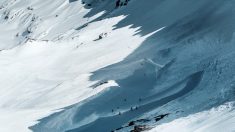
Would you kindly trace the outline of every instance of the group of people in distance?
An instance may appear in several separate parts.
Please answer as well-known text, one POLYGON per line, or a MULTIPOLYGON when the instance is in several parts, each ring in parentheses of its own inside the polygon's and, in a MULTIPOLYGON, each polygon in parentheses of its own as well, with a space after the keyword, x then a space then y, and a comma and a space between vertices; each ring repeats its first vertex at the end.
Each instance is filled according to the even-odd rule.
MULTIPOLYGON (((130 111, 138 110, 139 107, 137 106, 133 107, 132 108, 131 106, 130 111)), ((119 112, 118 111, 118 115, 121 115, 123 113, 119 112)), ((141 100, 143 99, 139 98, 139 102, 143 101, 141 100)), ((112 109, 112 113, 116 112, 114 111, 116 110, 112 109)), ((124 99, 124 102, 128 101, 126 100, 128 99, 124 99)), ((119 109, 119 107, 116 108, 119 109)))

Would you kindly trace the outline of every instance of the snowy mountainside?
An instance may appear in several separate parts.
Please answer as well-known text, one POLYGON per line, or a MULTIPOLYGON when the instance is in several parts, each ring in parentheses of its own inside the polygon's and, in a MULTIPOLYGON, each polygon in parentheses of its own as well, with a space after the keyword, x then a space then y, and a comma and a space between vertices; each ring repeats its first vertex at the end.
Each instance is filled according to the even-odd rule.
POLYGON ((178 130, 180 130, 183 132, 195 131, 196 132, 211 132, 211 131, 215 132, 219 132, 224 131, 229 132, 234 131, 235 128, 234 123, 234 104, 230 102, 230 103, 225 104, 213 109, 199 113, 191 115, 188 117, 181 118, 171 122, 163 124, 151 130, 150 132, 158 132, 156 131, 166 132, 178 130))
POLYGON ((73 36, 74 30, 79 27, 92 20, 102 14, 102 12, 98 13, 93 17, 83 17, 90 11, 83 6, 85 5, 78 2, 70 2, 66 0, 60 0, 55 2, 52 0, 48 0, 44 2, 40 0, 31 1, 29 0, 7 0, 2 2, 1 11, 1 26, 4 30, 1 30, 2 34, 6 34, 1 36, 3 42, 8 44, 1 44, 1 49, 8 49, 17 45, 25 42, 25 38, 36 40, 51 40, 56 41, 69 36, 73 36), (9 27, 7 28, 3 28, 4 27, 9 27))
POLYGON ((152 132, 159 131, 168 132, 174 131, 200 132, 220 130, 227 126, 226 132, 234 131, 234 120, 235 74, 234 70, 235 64, 234 58, 235 4, 234 0, 186 0, 122 0, 118 3, 114 0, 45 0, 6 0, 0 2, 0 76, 0 131, 7 132, 19 131, 24 132, 28 131, 43 132, 86 132, 137 131, 148 130, 152 132))

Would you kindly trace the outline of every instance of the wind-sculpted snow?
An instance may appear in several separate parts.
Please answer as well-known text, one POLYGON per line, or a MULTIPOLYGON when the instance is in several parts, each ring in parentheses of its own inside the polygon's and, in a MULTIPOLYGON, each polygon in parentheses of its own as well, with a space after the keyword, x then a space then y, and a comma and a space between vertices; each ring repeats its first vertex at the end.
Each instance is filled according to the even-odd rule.
MULTIPOLYGON (((235 54, 234 36, 235 26, 235 1, 231 0, 148 0, 129 0, 126 5, 115 7, 116 0, 85 0, 51 1, 43 2, 39 0, 30 2, 22 0, 16 1, 7 1, 0 13, 2 14, 0 26, 16 25, 11 29, 0 30, 1 35, 7 30, 12 34, 18 33, 19 37, 15 37, 13 42, 10 35, 6 35, 6 41, 0 38, 2 52, 0 54, 1 81, 0 86, 1 93, 5 93, 0 98, 0 121, 13 121, 2 128, 0 125, 0 130, 7 131, 13 131, 12 125, 16 124, 20 131, 25 131, 28 126, 31 131, 42 132, 91 132, 130 131, 142 126, 147 129, 157 126, 154 130, 159 131, 159 124, 167 131, 168 124, 163 123, 176 124, 183 117, 190 117, 196 113, 200 113, 234 100, 235 94, 235 62, 234 58, 235 54), (29 117, 22 120, 22 115, 29 117), (10 14, 21 14, 14 17, 10 14)), ((232 125, 233 117, 227 122, 232 125)), ((211 127, 202 130, 215 130, 211 127)), ((208 118, 214 118, 211 113, 208 118)), ((227 113, 223 118, 228 119, 227 113)), ((192 131, 193 129, 186 129, 192 131)))
POLYGON ((184 2, 174 1, 176 2, 163 1, 159 2, 155 8, 144 8, 145 12, 133 11, 135 8, 148 7, 154 2, 134 1, 125 9, 121 12, 128 13, 127 17, 117 24, 115 28, 120 28, 126 25, 133 24, 132 28, 140 26, 139 33, 143 35, 152 32, 165 25, 166 28, 154 34, 143 42, 141 46, 138 48, 123 61, 101 69, 95 72, 90 80, 114 80, 118 83, 119 87, 113 87, 82 104, 75 105, 65 110, 50 117, 41 120, 41 123, 32 128, 36 131, 46 131, 55 129, 49 125, 57 120, 64 115, 70 115, 66 122, 58 125, 56 127, 56 131, 63 131, 68 130, 76 132, 79 131, 110 131, 119 128, 135 118, 137 118, 154 109, 160 110, 165 109, 164 113, 173 113, 180 109, 184 112, 180 115, 185 115, 204 110, 220 104, 230 99, 234 96, 233 87, 225 87, 233 82, 233 78, 224 82, 224 78, 235 76, 232 68, 234 64, 229 56, 233 56, 234 52, 228 49, 234 48, 233 43, 233 35, 234 30, 232 22, 234 22, 234 14, 230 12, 234 9, 230 5, 235 3, 230 1, 219 1, 215 2, 207 1, 200 1, 194 2, 190 1, 184 2), (146 19, 146 14, 155 14, 155 16, 149 15, 149 19, 146 19), (146 60, 150 60, 159 66, 154 65, 146 60), (183 12, 184 7, 188 8, 187 12, 183 12), (130 110, 137 106, 138 109, 134 111, 130 110), (182 8, 182 12, 177 10, 178 8, 182 8), (221 59, 226 56, 228 59, 221 59), (171 15, 174 11, 175 15, 171 15), (62 124, 70 124, 65 126, 62 124))

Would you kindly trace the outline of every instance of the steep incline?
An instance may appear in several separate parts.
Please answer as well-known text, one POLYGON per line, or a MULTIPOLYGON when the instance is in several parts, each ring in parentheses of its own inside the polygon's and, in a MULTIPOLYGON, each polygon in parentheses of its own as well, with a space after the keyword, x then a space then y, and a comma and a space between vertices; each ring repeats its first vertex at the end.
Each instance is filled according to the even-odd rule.
POLYGON ((38 132, 92 132, 129 131, 141 125, 147 128, 158 126, 151 131, 163 130, 167 132, 188 121, 193 122, 181 128, 190 131, 198 131, 215 130, 213 124, 207 126, 210 120, 220 118, 214 114, 219 114, 229 121, 224 124, 221 120, 213 122, 218 125, 218 130, 225 126, 230 127, 228 131, 233 130, 232 123, 234 119, 234 103, 229 103, 229 108, 210 110, 209 109, 234 101, 235 87, 235 62, 234 58, 235 54, 234 36, 235 26, 235 1, 231 0, 147 0, 130 0, 127 4, 122 0, 123 6, 115 8, 116 0, 49 0, 45 1, 39 0, 7 0, 0 3, 0 51, 0 94, 0 131, 13 132, 17 130, 24 132, 32 130, 38 132), (198 125, 198 120, 203 120, 208 113, 208 120, 198 125))

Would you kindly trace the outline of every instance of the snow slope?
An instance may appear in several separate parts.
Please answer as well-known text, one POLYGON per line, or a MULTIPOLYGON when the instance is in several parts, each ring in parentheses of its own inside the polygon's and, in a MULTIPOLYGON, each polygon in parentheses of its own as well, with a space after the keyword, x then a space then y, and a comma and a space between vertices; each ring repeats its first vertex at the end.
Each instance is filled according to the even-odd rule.
POLYGON ((183 131, 192 132, 196 131, 201 132, 218 130, 227 126, 226 132, 234 131, 234 105, 229 105, 229 108, 225 108, 224 103, 234 101, 235 87, 235 74, 234 70, 235 64, 234 58, 235 4, 234 0, 186 0, 148 0, 130 0, 126 6, 115 8, 115 0, 49 0, 45 1, 39 0, 6 0, 0 2, 0 86, 0 131, 7 132, 21 131, 54 132, 66 131, 73 132, 109 132, 113 130, 120 131, 129 131, 138 125, 146 125, 152 128, 156 126, 152 131, 183 131), (157 121, 158 117, 165 114, 169 115, 157 121), (210 109, 221 106, 225 109, 210 109), (131 121, 135 121, 135 125, 128 125, 131 121), (214 124, 220 124, 217 128, 214 124))
POLYGON ((229 103, 216 108, 214 108, 208 111, 203 112, 192 115, 191 115, 188 117, 181 118, 171 122, 163 124, 149 131, 150 132, 159 132, 157 131, 164 132, 171 132, 177 130, 181 130, 181 132, 223 132, 221 131, 228 132, 233 132, 235 129, 234 122, 235 118, 234 113, 234 105, 233 103, 229 103))

